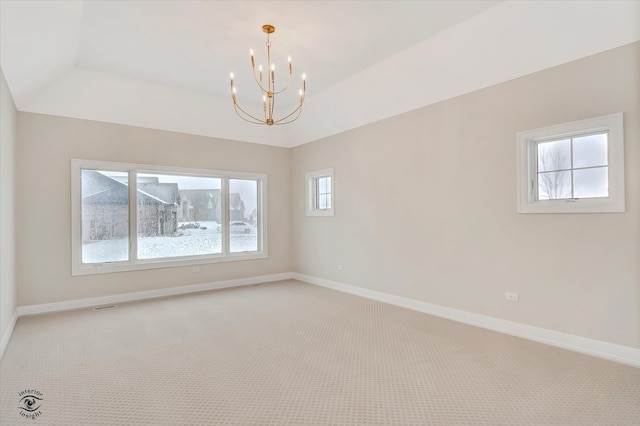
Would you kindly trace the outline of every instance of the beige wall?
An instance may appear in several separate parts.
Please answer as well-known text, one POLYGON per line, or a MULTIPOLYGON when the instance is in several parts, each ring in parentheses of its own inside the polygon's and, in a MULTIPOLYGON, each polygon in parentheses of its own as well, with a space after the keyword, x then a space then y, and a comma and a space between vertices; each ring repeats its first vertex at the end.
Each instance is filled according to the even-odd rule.
POLYGON ((294 266, 299 273, 489 316, 640 349, 640 73, 640 42, 481 90, 293 149, 292 163, 294 266), (517 215, 516 210, 516 133, 520 131, 619 112, 624 112, 625 128, 626 214, 517 215), (305 217, 304 180, 306 172, 333 167, 335 174, 335 217, 305 217), (520 294, 519 303, 507 302, 504 296, 509 290, 520 294))
POLYGON ((17 292, 15 276, 14 199, 14 158, 16 139, 16 127, 17 111, 2 70, 0 70, 0 340, 4 340, 5 336, 17 306, 17 292))
POLYGON ((16 196, 19 213, 16 221, 17 243, 17 256, 18 302, 20 306, 62 301, 264 275, 288 272, 292 269, 290 204, 290 150, 274 147, 119 125, 20 112, 18 116, 17 176, 17 189, 16 196), (190 266, 86 276, 71 276, 70 163, 72 158, 172 166, 179 167, 264 173, 268 174, 268 229, 269 259, 201 265, 200 273, 193 273, 190 266))

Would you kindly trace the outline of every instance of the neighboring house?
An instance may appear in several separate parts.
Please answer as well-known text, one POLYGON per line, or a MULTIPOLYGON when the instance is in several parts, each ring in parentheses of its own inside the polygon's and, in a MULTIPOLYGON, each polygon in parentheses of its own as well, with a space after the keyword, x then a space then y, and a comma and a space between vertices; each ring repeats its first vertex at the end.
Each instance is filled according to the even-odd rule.
MULTIPOLYGON (((89 170, 82 170, 82 237, 84 242, 95 240, 104 240, 128 237, 128 185, 120 180, 107 176, 97 171, 89 170)), ((138 184, 138 203, 145 206, 138 209, 140 216, 138 220, 138 236, 144 236, 173 235, 177 229, 178 222, 177 218, 180 199, 177 183, 140 182, 138 184)))
POLYGON ((138 236, 174 235, 177 230, 178 226, 178 207, 180 203, 179 189, 177 183, 161 183, 157 182, 149 183, 139 183, 137 184, 138 200, 138 236))
POLYGON ((254 208, 251 213, 248 219, 248 222, 251 224, 256 225, 258 220, 257 209, 254 208))
POLYGON ((245 217, 245 208, 244 203, 238 193, 229 193, 229 200, 230 206, 229 210, 230 214, 230 221, 242 221, 246 220, 245 217))
POLYGON ((189 189, 187 190, 179 190, 181 203, 179 211, 178 220, 180 222, 215 221, 221 222, 220 189, 189 189))
MULTIPOLYGON (((216 221, 214 222, 222 223, 221 210, 220 189, 189 189, 187 190, 179 190, 179 194, 181 202, 178 217, 178 222, 216 221)), ((245 221, 245 207, 243 202, 239 193, 231 193, 229 196, 230 210, 230 221, 245 221)))

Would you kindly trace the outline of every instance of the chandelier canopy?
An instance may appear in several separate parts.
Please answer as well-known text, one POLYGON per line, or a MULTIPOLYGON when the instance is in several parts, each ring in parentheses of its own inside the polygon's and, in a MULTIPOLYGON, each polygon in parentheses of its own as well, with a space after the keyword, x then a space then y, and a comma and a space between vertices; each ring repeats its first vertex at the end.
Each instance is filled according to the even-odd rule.
POLYGON ((290 55, 288 58, 288 71, 289 77, 286 86, 276 89, 275 80, 275 66, 271 60, 271 45, 269 35, 275 32, 275 27, 267 24, 262 26, 262 30, 267 34, 267 40, 266 44, 267 52, 267 69, 263 72, 262 64, 256 69, 253 49, 250 49, 251 63, 254 79, 262 95, 263 111, 263 117, 259 118, 249 113, 238 105, 236 88, 234 82, 234 74, 231 72, 231 93, 236 114, 245 121, 255 124, 268 125, 281 125, 290 123, 296 120, 300 115, 306 92, 306 75, 302 73, 302 85, 299 91, 299 102, 297 107, 290 113, 279 118, 274 118, 274 112, 275 96, 282 93, 289 88, 292 80, 292 64, 290 55), (263 74, 266 74, 266 85, 263 81, 263 74))

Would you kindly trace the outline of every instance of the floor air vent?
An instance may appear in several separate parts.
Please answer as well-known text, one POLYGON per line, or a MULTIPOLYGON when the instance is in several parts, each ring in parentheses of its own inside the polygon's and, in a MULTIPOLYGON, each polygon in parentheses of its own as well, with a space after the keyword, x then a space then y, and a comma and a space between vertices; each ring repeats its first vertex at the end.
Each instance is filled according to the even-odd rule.
POLYGON ((104 310, 108 309, 117 308, 117 305, 106 305, 104 306, 98 306, 93 308, 94 311, 100 310, 104 310))

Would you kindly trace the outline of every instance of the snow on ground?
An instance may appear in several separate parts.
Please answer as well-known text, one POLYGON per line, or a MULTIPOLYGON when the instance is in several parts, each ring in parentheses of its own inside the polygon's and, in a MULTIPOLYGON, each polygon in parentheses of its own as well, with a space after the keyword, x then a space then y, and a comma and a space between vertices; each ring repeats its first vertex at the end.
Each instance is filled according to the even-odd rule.
MULTIPOLYGON (((216 229, 219 225, 215 222, 199 222, 201 229, 179 229, 175 236, 165 236, 143 237, 138 238, 138 259, 152 259, 182 256, 188 256, 214 254, 220 254, 222 250, 222 233, 216 229)), ((83 244, 82 263, 96 263, 128 260, 128 239, 114 239, 89 242, 83 244)), ((257 251, 257 234, 232 234, 230 236, 230 252, 257 251)))

